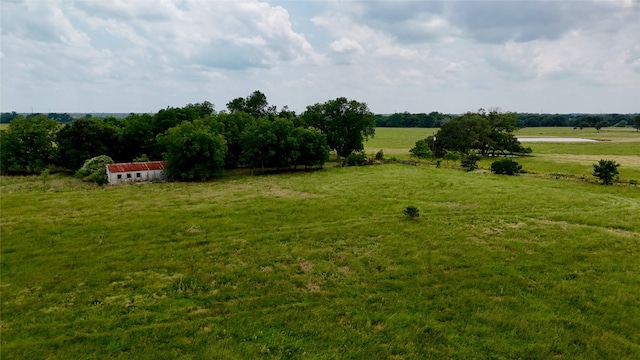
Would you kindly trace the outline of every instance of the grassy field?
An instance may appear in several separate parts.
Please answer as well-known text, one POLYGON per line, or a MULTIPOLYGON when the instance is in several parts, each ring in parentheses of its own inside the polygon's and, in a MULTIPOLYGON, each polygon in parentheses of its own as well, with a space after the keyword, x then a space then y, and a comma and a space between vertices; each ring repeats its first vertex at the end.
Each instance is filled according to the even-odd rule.
MULTIPOLYGON (((330 164, 323 171, 257 176, 231 175, 209 183, 173 183, 98 187, 58 174, 44 184, 35 177, 1 177, 0 354, 1 359, 202 359, 296 358, 301 359, 414 359, 419 358, 640 359, 640 194, 640 188, 623 184, 608 186, 577 180, 582 169, 565 170, 573 176, 558 180, 547 174, 565 165, 563 156, 542 150, 550 144, 534 144, 540 152, 539 163, 541 173, 515 177, 493 175, 482 169, 471 173, 448 167, 393 165, 343 168, 330 164), (410 204, 420 209, 420 217, 412 222, 401 213, 410 204)), ((374 149, 407 149, 425 132, 378 129, 374 149)), ((578 149, 565 148, 569 155, 584 156, 578 149)), ((596 149, 587 154, 616 156, 596 149)))
MULTIPOLYGON (((598 131, 592 128, 586 128, 582 130, 565 127, 548 128, 527 128, 516 131, 516 136, 544 136, 573 137, 595 139, 600 141, 587 143, 524 143, 524 146, 532 148, 533 152, 530 156, 522 157, 517 160, 531 174, 548 175, 575 178, 589 178, 593 170, 593 165, 601 159, 609 159, 617 161, 620 165, 620 181, 625 182, 632 180, 640 182, 640 132, 630 128, 605 128, 598 131)), ((419 140, 436 133, 438 129, 377 128, 375 138, 366 143, 366 154, 373 154, 382 148, 387 157, 394 156, 400 159, 409 158, 408 150, 419 140)), ((492 159, 485 159, 479 164, 483 169, 490 169, 492 159)))

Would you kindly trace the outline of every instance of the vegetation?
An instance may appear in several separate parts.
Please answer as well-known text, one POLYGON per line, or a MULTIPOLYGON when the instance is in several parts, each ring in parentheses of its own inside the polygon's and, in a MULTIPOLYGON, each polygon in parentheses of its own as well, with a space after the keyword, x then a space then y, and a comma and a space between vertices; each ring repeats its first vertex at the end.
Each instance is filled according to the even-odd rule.
POLYGON ((2 162, 0 172, 4 174, 35 174, 50 166, 76 171, 89 159, 102 155, 107 156, 118 162, 165 159, 168 163, 167 173, 174 179, 187 181, 205 180, 221 174, 222 168, 234 169, 243 165, 280 168, 322 166, 328 158, 327 136, 344 152, 348 148, 361 149, 364 139, 373 135, 373 128, 366 128, 370 115, 366 104, 339 99, 335 102, 344 114, 332 114, 331 121, 344 124, 340 134, 333 134, 324 126, 325 133, 306 124, 285 106, 280 112, 267 103, 265 94, 257 91, 246 98, 239 98, 227 103, 229 112, 217 114, 211 102, 189 104, 181 108, 166 107, 155 114, 131 114, 120 120, 114 117, 98 118, 87 116, 61 126, 53 119, 44 115, 24 117, 14 113, 10 114, 12 121, 7 130, 2 133, 2 162), (223 166, 218 165, 223 159, 223 166))
POLYGON ((417 158, 426 159, 432 156, 432 153, 429 144, 426 139, 423 139, 416 141, 415 146, 409 150, 409 153, 413 156, 417 158))
POLYGON ((201 119, 190 122, 186 121, 179 125, 168 129, 165 135, 158 139, 160 145, 166 149, 163 157, 167 161, 166 172, 169 177, 182 181, 198 181, 210 179, 221 174, 224 167, 224 157, 227 149, 223 137, 213 131, 201 119))
MULTIPOLYGON (((634 118, 637 117, 640 119, 640 115, 636 114, 555 114, 521 113, 513 113, 517 126, 520 128, 529 127, 561 127, 600 128, 612 126, 620 126, 624 127, 628 124, 634 124, 634 118)), ((412 114, 407 112, 385 115, 379 114, 375 115, 376 127, 432 128, 441 127, 443 124, 456 117, 456 115, 444 114, 437 112, 412 114)))
POLYGON ((406 217, 411 220, 413 220, 419 217, 419 210, 417 207, 413 206, 409 206, 405 208, 403 212, 406 217))
POLYGON ((522 172, 522 166, 516 161, 512 159, 508 158, 503 158, 493 162, 491 165, 491 171, 496 174, 514 175, 518 174, 522 172))
POLYGON ((601 159, 598 163, 593 165, 594 169, 593 175, 600 179, 604 185, 611 185, 616 177, 619 175, 618 168, 620 165, 612 160, 607 160, 601 159))
POLYGON ((373 115, 366 104, 341 97, 321 104, 319 103, 307 107, 306 111, 302 115, 302 121, 309 126, 317 129, 327 137, 327 143, 330 149, 335 150, 338 156, 342 157, 346 157, 355 151, 362 151, 364 148, 364 141, 375 135, 375 123, 373 119, 373 115))
POLYGON ((53 162, 54 150, 54 143, 53 138, 57 129, 58 125, 55 121, 42 116, 36 116, 28 119, 20 117, 15 119, 8 126, 7 131, 0 131, 0 172, 8 174, 21 174, 38 173, 47 168, 53 162))
POLYGON ((79 178, 86 179, 94 182, 100 185, 105 185, 108 181, 106 171, 106 165, 114 163, 113 159, 105 155, 101 155, 90 159, 86 161, 82 167, 76 172, 75 176, 79 178))
POLYGON ((427 139, 435 150, 436 154, 442 157, 448 151, 457 151, 463 154, 469 154, 472 150, 477 152, 482 156, 510 153, 525 153, 531 151, 522 147, 515 137, 514 132, 517 128, 514 113, 502 113, 495 109, 488 112, 481 109, 475 113, 469 112, 444 124, 435 136, 427 139))
POLYGON ((468 171, 472 171, 477 169, 478 167, 478 161, 482 159, 481 158, 478 154, 474 153, 471 153, 467 154, 463 154, 461 157, 461 167, 462 167, 468 171))

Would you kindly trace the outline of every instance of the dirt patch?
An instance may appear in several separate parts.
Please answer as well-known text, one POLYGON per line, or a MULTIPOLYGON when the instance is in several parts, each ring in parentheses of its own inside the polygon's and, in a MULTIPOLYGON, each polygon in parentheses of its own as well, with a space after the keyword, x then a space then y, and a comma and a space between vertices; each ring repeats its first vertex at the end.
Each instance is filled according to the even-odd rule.
POLYGON ((271 266, 263 266, 265 267, 261 267, 260 270, 262 272, 269 272, 273 271, 273 267, 271 266))
POLYGON ((320 285, 310 280, 307 284, 306 287, 306 289, 310 292, 316 292, 320 291, 320 285))
POLYGON ((314 266, 314 264, 308 261, 304 260, 299 265, 301 270, 305 272, 307 272, 311 270, 314 266))

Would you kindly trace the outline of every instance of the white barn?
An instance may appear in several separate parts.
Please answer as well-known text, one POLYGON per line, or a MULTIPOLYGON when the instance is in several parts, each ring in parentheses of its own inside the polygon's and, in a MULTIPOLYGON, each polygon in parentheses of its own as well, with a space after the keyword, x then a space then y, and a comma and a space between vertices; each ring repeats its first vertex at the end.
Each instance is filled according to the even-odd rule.
POLYGON ((109 184, 114 184, 126 182, 142 182, 155 180, 164 181, 166 180, 166 176, 165 172, 166 162, 162 161, 151 161, 147 162, 124 163, 106 164, 106 171, 109 184))

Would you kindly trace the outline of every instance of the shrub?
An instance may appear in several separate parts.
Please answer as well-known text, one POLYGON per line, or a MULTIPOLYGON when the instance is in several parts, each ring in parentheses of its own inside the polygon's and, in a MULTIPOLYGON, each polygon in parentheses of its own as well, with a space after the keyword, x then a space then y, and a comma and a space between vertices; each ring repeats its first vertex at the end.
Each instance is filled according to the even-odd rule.
POLYGON ((411 220, 416 219, 418 216, 419 218, 419 209, 414 206, 409 206, 405 208, 403 212, 406 217, 411 220))
POLYGON ((375 159, 380 161, 384 160, 384 153, 382 149, 380 149, 375 155, 375 159))
POLYGON ((618 163, 613 160, 606 160, 600 159, 598 164, 594 164, 594 170, 593 175, 597 177, 602 181, 603 185, 608 185, 612 184, 614 179, 618 176, 619 173, 617 168, 620 166, 618 163))
POLYGON ((411 156, 413 156, 419 158, 426 158, 430 157, 432 152, 431 151, 429 147, 429 145, 426 139, 422 139, 424 140, 418 140, 415 144, 415 146, 411 149, 410 150, 411 156))
POLYGON ((461 166, 467 170, 468 171, 472 171, 478 168, 478 164, 476 163, 480 160, 480 156, 474 153, 469 153, 471 154, 466 154, 461 157, 461 166))
POLYGON ((141 154, 143 155, 137 157, 133 159, 133 162, 147 162, 149 161, 149 157, 145 154, 141 154))
POLYGON ((514 175, 522 172, 522 166, 517 162, 511 159, 507 158, 503 158, 495 161, 491 164, 491 171, 496 174, 514 175))
POLYGON ((357 166, 364 165, 366 161, 366 156, 364 153, 360 152, 354 152, 346 157, 346 158, 343 162, 343 166, 357 166))
POLYGON ((101 155, 85 161, 84 165, 76 172, 75 176, 81 178, 91 181, 95 182, 100 185, 106 184, 108 182, 106 174, 106 165, 114 163, 114 162, 109 156, 101 155))
POLYGON ((446 151, 443 158, 447 161, 447 164, 450 161, 458 161, 460 158, 460 153, 455 151, 446 151))

